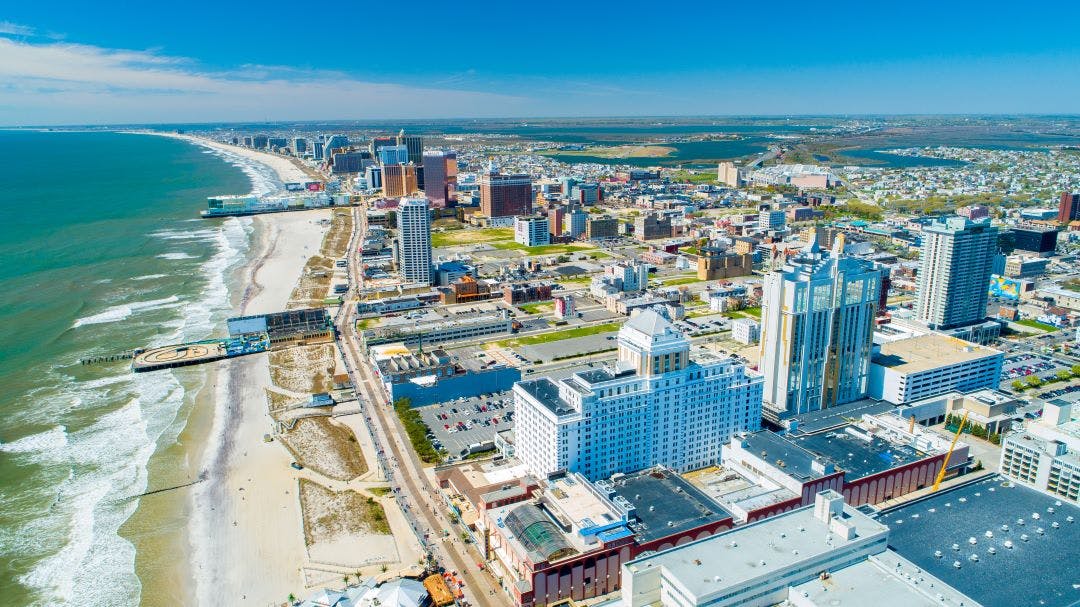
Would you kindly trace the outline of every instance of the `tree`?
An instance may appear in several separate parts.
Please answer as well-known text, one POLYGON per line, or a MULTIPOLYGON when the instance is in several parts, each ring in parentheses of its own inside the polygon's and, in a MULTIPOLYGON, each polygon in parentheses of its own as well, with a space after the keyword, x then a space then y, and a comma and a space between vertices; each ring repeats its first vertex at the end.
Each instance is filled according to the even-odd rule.
POLYGON ((288 603, 291 605, 295 603, 296 601, 296 596, 292 593, 290 593, 287 598, 288 603))
POLYGON ((1076 364, 1071 367, 1070 371, 1071 371, 1072 375, 1079 377, 1080 377, 1080 364, 1076 364))
POLYGON ((345 586, 347 587, 351 578, 350 574, 345 574, 343 577, 343 581, 345 586))
POLYGON ((384 563, 383 563, 380 568, 381 572, 385 573, 388 569, 388 565, 384 563))
POLYGON ((1038 387, 1042 385, 1042 380, 1036 375, 1032 375, 1027 377, 1026 382, 1030 387, 1038 387))
POLYGON ((1012 388, 1017 391, 1022 391, 1027 387, 1018 379, 1011 383, 1012 388))
POLYGON ((1056 374, 1057 379, 1061 381, 1067 381, 1073 376, 1070 370, 1061 369, 1056 374))

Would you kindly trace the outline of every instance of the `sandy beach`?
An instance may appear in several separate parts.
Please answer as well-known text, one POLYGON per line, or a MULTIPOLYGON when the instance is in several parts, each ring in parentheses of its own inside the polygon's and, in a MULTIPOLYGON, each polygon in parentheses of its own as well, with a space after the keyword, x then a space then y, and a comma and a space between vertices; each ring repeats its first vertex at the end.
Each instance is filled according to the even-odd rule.
MULTIPOLYGON (((304 586, 300 570, 305 554, 295 475, 288 453, 275 442, 265 443, 262 436, 273 431, 263 389, 271 383, 266 354, 226 361, 220 370, 215 399, 215 416, 202 469, 209 472, 209 480, 193 492, 189 536, 193 558, 191 570, 199 604, 216 604, 222 596, 241 604, 263 605, 283 602, 290 593, 300 594, 304 586)), ((248 267, 249 282, 239 314, 282 311, 308 257, 317 251, 326 226, 315 222, 327 215, 326 210, 257 216, 258 252, 248 267)))

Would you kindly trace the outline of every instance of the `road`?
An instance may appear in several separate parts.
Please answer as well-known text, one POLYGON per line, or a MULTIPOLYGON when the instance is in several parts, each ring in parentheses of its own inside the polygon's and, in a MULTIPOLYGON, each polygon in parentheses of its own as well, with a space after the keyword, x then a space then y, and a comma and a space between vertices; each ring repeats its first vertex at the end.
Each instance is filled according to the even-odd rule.
MULTIPOLYGON (((483 557, 461 541, 452 530, 447 538, 442 538, 442 529, 453 530, 454 526, 446 516, 447 506, 442 502, 414 451, 404 438, 405 434, 383 392, 368 366, 355 330, 356 309, 354 305, 345 305, 336 320, 341 338, 339 342, 350 376, 364 406, 365 415, 372 428, 379 457, 407 519, 417 532, 422 544, 445 569, 456 570, 465 583, 464 593, 467 603, 481 607, 500 607, 508 603, 504 594, 497 590, 489 576, 478 572, 477 563, 483 562, 483 557)), ((362 272, 354 244, 366 230, 366 207, 354 208, 354 231, 349 254, 353 286, 362 286, 362 272)))

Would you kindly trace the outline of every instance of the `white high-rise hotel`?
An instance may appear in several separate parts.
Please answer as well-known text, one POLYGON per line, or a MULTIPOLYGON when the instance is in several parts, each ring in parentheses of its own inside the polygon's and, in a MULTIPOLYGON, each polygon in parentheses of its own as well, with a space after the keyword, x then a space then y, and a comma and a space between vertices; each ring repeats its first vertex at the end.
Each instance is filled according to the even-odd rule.
POLYGON ((514 388, 516 411, 516 454, 538 477, 561 471, 578 472, 594 480, 662 464, 682 472, 719 464, 721 446, 736 433, 760 429, 762 378, 735 360, 705 350, 691 359, 689 341, 663 317, 649 309, 630 319, 618 333, 618 361, 608 368, 581 370, 565 380, 542 378, 518 382, 514 388))
POLYGON ((397 210, 398 248, 398 262, 402 279, 408 283, 417 283, 430 284, 432 280, 432 256, 430 212, 427 200, 423 198, 402 198, 397 210))
POLYGON ((760 336, 760 369, 764 376, 764 411, 769 417, 780 418, 826 408, 866 397, 875 317, 883 272, 868 261, 842 256, 843 238, 839 236, 831 253, 821 251, 815 241, 781 269, 766 275, 764 282, 760 336))

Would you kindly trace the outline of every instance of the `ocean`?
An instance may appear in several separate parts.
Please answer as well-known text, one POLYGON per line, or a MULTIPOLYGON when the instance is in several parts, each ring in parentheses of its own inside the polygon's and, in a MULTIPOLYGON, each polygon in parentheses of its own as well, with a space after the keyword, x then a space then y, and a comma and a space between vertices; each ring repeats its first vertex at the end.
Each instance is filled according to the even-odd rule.
MULTIPOLYGON (((193 368, 133 375, 125 362, 81 366, 80 358, 220 335, 240 296, 233 280, 252 247, 253 229, 251 219, 203 220, 196 218, 208 195, 270 190, 280 186, 270 169, 238 157, 163 137, 101 132, 40 132, 0 131, 0 362, 0 596, 11 605, 134 605, 143 600, 143 585, 136 573, 136 545, 154 545, 156 533, 176 533, 144 519, 135 531, 124 527, 140 504, 139 494, 197 478, 198 466, 190 451, 175 448, 195 407, 195 396, 211 376, 208 369, 193 368)), ((163 552, 139 558, 144 569, 154 570, 156 558, 183 559, 163 552)))

